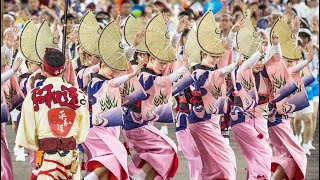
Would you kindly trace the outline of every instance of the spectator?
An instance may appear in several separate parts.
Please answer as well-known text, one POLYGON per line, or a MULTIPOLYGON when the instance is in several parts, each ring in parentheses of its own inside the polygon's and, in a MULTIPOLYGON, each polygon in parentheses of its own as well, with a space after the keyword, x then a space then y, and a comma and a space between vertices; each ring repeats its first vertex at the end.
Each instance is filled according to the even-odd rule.
POLYGON ((233 9, 233 13, 234 23, 238 21, 240 19, 244 17, 242 8, 239 6, 235 6, 233 9))
POLYGON ((187 28, 190 29, 193 27, 194 21, 194 16, 192 10, 188 9, 184 11, 183 11, 178 14, 178 18, 179 20, 185 16, 186 16, 188 17, 187 22, 187 28))
POLYGON ((3 19, 3 28, 6 29, 14 25, 15 20, 13 16, 8 14, 4 14, 3 19))
POLYGON ((38 15, 39 11, 40 11, 39 6, 40 3, 39 0, 28 0, 28 9, 31 15, 38 15))
POLYGON ((109 14, 110 20, 111 21, 116 20, 116 18, 117 18, 119 14, 119 10, 118 10, 117 6, 113 5, 109 5, 107 9, 107 13, 109 14))
POLYGON ((122 19, 124 19, 129 15, 131 14, 131 9, 132 11, 131 6, 131 4, 129 0, 124 0, 123 2, 122 0, 121 7, 121 15, 122 19))

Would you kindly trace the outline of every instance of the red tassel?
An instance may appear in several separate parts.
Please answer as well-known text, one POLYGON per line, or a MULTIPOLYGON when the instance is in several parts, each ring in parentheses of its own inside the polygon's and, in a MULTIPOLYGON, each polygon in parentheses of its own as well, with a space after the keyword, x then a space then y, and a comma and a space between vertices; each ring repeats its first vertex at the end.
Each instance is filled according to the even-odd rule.
POLYGON ((85 163, 84 159, 81 164, 81 171, 82 171, 86 170, 85 163))
POLYGON ((264 137, 262 133, 258 133, 260 134, 257 136, 259 139, 263 139, 263 137, 264 137))
POLYGON ((125 147, 128 155, 131 155, 131 153, 128 145, 127 142, 124 141, 123 144, 125 147))
POLYGON ((180 106, 176 106, 175 109, 176 112, 178 112, 180 108, 178 107, 180 106))
POLYGON ((37 176, 35 174, 31 173, 31 175, 30 180, 36 180, 37 178, 37 176))

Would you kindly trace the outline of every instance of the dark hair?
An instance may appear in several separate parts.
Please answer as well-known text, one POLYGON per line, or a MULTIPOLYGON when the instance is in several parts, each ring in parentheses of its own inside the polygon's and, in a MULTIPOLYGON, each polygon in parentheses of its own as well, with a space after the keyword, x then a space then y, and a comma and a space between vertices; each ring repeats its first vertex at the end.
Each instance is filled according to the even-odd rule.
POLYGON ((65 61, 65 57, 64 55, 61 51, 56 49, 52 49, 52 50, 47 51, 44 56, 44 59, 50 67, 59 67, 63 65, 64 65, 65 61))
POLYGON ((294 8, 292 8, 292 12, 293 11, 295 15, 298 15, 297 10, 294 8))
POLYGON ((29 68, 28 63, 27 59, 26 61, 25 59, 25 64, 27 68, 29 68))
POLYGON ((178 15, 178 17, 187 16, 188 16, 189 19, 194 19, 194 15, 192 10, 190 9, 186 9, 188 10, 181 11, 178 15))
POLYGON ((299 32, 298 35, 299 36, 308 38, 308 42, 312 41, 311 40, 311 38, 310 34, 303 32, 299 32))
POLYGON ((182 33, 181 37, 182 35, 182 37, 185 36, 186 37, 190 31, 190 29, 185 29, 182 33))
MULTIPOLYGON (((75 20, 75 16, 73 14, 69 13, 67 15, 67 21, 70 20, 75 20)), ((61 22, 65 21, 64 20, 64 16, 66 15, 62 15, 62 17, 60 19, 61 22)))
POLYGON ((128 0, 124 0, 121 2, 121 6, 122 5, 126 3, 129 3, 131 6, 131 2, 128 0))
POLYGON ((108 13, 104 11, 100 11, 98 12, 97 12, 95 16, 98 22, 99 22, 100 19, 98 19, 99 14, 100 15, 107 16, 107 20, 109 20, 110 17, 108 13))
POLYGON ((109 16, 110 15, 106 12, 104 11, 100 11, 96 13, 96 16, 101 15, 105 15, 109 16))
POLYGON ((259 6, 258 2, 253 2, 248 5, 249 8, 254 5, 257 5, 259 8, 259 6))
POLYGON ((241 7, 239 6, 235 6, 233 9, 233 13, 231 14, 233 14, 238 11, 240 11, 243 15, 243 11, 241 7))
POLYGON ((310 29, 310 27, 307 19, 303 17, 301 17, 301 26, 299 27, 304 28, 310 29))

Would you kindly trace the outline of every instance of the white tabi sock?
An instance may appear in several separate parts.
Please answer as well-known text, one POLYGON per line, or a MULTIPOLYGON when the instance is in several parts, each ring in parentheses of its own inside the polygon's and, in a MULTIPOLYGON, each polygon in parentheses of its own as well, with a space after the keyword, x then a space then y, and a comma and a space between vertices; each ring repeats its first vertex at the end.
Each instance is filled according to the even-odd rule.
POLYGON ((313 149, 311 150, 317 149, 312 145, 312 141, 311 139, 308 143, 308 144, 309 149, 313 149))
POLYGON ((225 138, 224 139, 227 144, 230 144, 230 141, 228 137, 227 137, 225 138))
POLYGON ((85 175, 84 180, 98 180, 98 176, 93 172, 89 173, 86 177, 85 175))
POLYGON ((132 176, 130 176, 131 179, 136 180, 145 180, 145 179, 147 175, 142 169, 141 170, 137 172, 137 173, 132 176))

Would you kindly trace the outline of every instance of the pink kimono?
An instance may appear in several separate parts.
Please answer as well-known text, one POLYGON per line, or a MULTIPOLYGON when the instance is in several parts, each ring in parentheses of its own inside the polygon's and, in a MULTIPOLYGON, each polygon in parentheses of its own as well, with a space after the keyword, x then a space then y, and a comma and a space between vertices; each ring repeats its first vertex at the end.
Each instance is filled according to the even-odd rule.
POLYGON ((139 76, 139 80, 147 95, 147 97, 142 100, 135 103, 130 106, 127 106, 127 110, 125 114, 124 132, 129 141, 137 153, 132 156, 132 163, 129 164, 129 174, 132 175, 142 168, 145 162, 148 162, 155 169, 157 178, 166 180, 174 177, 178 167, 178 158, 175 143, 169 138, 152 125, 148 124, 148 121, 169 122, 173 122, 172 108, 170 103, 172 100, 172 87, 171 83, 167 77, 160 77, 154 74, 152 70, 145 68, 139 76))
POLYGON ((267 121, 263 115, 266 115, 266 107, 271 91, 271 86, 266 73, 265 70, 261 72, 255 73, 252 72, 252 66, 248 64, 250 62, 250 58, 242 64, 235 72, 235 79, 234 106, 231 112, 231 125, 234 136, 241 153, 245 157, 247 168, 246 166, 247 175, 246 179, 250 180, 257 179, 270 179, 271 175, 271 163, 272 153, 269 144, 269 139, 267 121))
MULTIPOLYGON (((175 91, 179 93, 176 97, 178 104, 176 110, 177 110, 176 121, 176 135, 177 141, 180 147, 185 158, 187 159, 189 167, 189 174, 191 180, 202 180, 201 174, 203 166, 202 163, 199 151, 193 138, 188 127, 189 121, 189 105, 185 97, 184 92, 180 90, 175 91)), ((173 86, 180 87, 184 86, 180 84, 187 83, 189 87, 189 85, 194 82, 194 81, 189 71, 186 71, 183 75, 178 81, 174 82, 173 86)), ((183 65, 181 61, 177 61, 172 68, 172 71, 183 65)), ((175 89, 180 89, 179 87, 175 89)), ((172 93, 175 94, 177 93, 172 93)))
MULTIPOLYGON (((12 180, 14 179, 10 153, 8 149, 8 145, 6 140, 5 129, 5 122, 8 122, 10 117, 10 113, 9 112, 21 104, 24 98, 23 92, 21 90, 15 77, 16 76, 12 76, 12 77, 1 85, 1 179, 12 180)), ((8 66, 4 66, 6 67, 1 67, 1 73, 5 72, 11 68, 8 66)))
MULTIPOLYGON (((276 110, 276 115, 270 114, 269 117, 269 123, 268 121, 270 139, 272 144, 273 157, 272 158, 272 172, 275 172, 278 165, 280 165, 284 170, 288 179, 295 179, 300 180, 305 179, 306 170, 307 164, 307 158, 300 145, 300 144, 295 137, 292 130, 290 126, 290 121, 286 113, 289 113, 300 109, 305 107, 309 105, 305 90, 304 84, 300 76, 300 68, 299 70, 296 64, 295 66, 288 68, 288 72, 291 76, 296 84, 297 84, 298 88, 293 94, 277 103, 276 102, 276 107, 272 107, 276 110), (291 109, 287 108, 278 109, 279 107, 277 104, 289 104, 290 100, 295 108, 291 109)), ((288 107, 283 105, 281 107, 288 107)))
POLYGON ((227 102, 225 77, 221 73, 221 69, 215 70, 210 69, 202 65, 196 65, 193 74, 195 81, 192 87, 192 91, 191 93, 192 97, 190 101, 193 105, 189 116, 190 122, 189 126, 190 132, 195 141, 200 154, 203 166, 202 171, 202 179, 236 179, 236 172, 237 168, 235 155, 229 144, 228 145, 221 134, 220 125, 220 115, 223 114, 226 109, 227 102))
POLYGON ((116 84, 114 79, 112 80, 108 80, 100 74, 94 73, 91 75, 92 79, 88 85, 88 89, 87 93, 89 98, 90 104, 89 108, 91 113, 91 128, 89 129, 89 133, 82 145, 88 157, 86 168, 89 171, 93 171, 95 168, 103 166, 107 168, 111 172, 108 178, 124 179, 128 179, 127 151, 119 139, 121 129, 120 125, 123 125, 123 115, 121 107, 121 97, 119 88, 120 84, 116 84), (108 127, 112 124, 119 126, 108 127))

